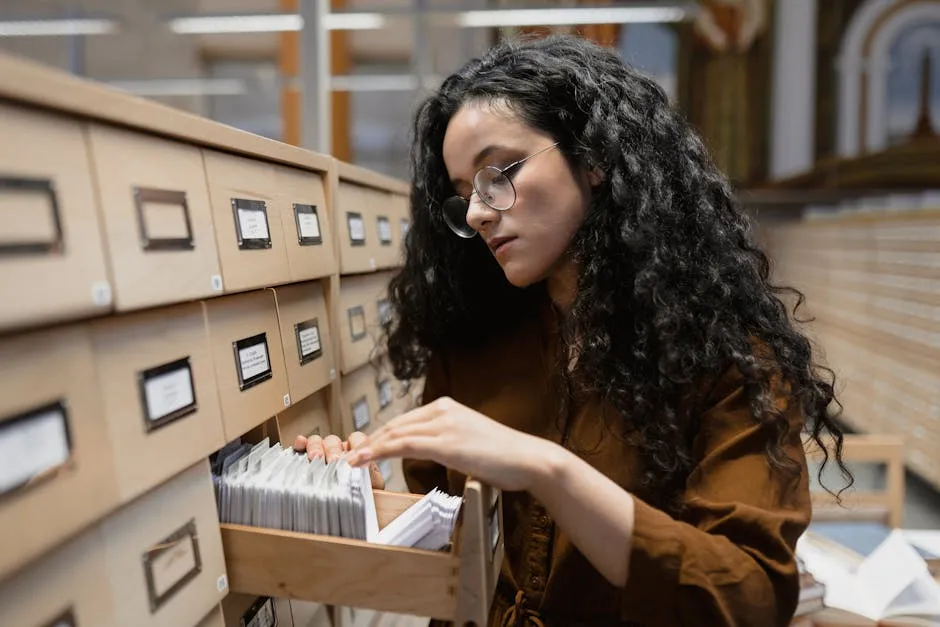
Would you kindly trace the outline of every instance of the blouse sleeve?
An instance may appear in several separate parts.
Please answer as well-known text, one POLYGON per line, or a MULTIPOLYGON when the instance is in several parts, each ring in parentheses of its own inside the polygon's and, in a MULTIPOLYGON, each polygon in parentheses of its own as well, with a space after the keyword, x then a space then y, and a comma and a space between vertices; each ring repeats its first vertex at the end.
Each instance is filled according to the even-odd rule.
MULTIPOLYGON (((410 492, 418 494, 425 494, 436 488, 446 492, 448 488, 446 468, 434 462, 423 460, 402 459, 402 468, 407 486, 410 492)), ((426 404, 438 398, 449 394, 448 376, 443 359, 435 355, 430 362, 426 376, 421 402, 426 404)))
POLYGON ((785 452, 803 468, 798 482, 770 468, 765 450, 768 432, 753 420, 740 379, 723 380, 712 394, 694 446, 698 461, 686 484, 685 507, 678 520, 636 498, 635 523, 622 609, 623 619, 651 627, 657 625, 749 626, 788 626, 798 601, 799 583, 794 544, 810 522, 811 511, 806 462, 801 437, 804 418, 799 408, 782 406, 791 426, 785 452))

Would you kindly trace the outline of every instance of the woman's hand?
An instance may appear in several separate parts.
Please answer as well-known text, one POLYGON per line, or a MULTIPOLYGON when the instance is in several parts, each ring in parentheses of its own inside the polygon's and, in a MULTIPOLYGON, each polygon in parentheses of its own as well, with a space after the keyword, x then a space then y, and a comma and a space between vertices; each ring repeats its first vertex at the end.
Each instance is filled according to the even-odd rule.
POLYGON ((531 489, 539 474, 545 472, 558 447, 549 441, 514 430, 448 398, 442 398, 395 418, 353 447, 347 456, 349 463, 356 466, 387 458, 404 458, 430 460, 506 491, 526 491, 531 489))
MULTIPOLYGON (((359 446, 367 439, 366 435, 360 432, 353 432, 345 442, 335 435, 330 435, 323 437, 316 435, 306 437, 298 434, 293 446, 294 450, 300 452, 306 451, 309 459, 321 458, 329 462, 342 457, 346 452, 359 446)), ((374 462, 370 466, 370 473, 373 489, 385 489, 385 479, 374 462)))

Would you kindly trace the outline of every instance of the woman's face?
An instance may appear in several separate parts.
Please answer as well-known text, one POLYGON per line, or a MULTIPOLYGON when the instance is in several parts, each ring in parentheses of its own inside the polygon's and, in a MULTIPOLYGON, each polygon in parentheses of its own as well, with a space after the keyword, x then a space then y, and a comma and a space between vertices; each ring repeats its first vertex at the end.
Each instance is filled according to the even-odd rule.
POLYGON ((505 106, 471 102, 462 106, 450 121, 443 141, 443 155, 446 167, 456 193, 470 201, 466 222, 483 238, 512 285, 523 287, 548 279, 567 264, 566 252, 586 213, 591 191, 591 182, 586 172, 575 172, 558 148, 550 148, 554 142, 551 137, 523 123, 505 106), (487 166, 502 168, 547 148, 507 173, 516 191, 516 203, 507 211, 496 211, 483 203, 473 189, 472 182, 477 171, 487 166))

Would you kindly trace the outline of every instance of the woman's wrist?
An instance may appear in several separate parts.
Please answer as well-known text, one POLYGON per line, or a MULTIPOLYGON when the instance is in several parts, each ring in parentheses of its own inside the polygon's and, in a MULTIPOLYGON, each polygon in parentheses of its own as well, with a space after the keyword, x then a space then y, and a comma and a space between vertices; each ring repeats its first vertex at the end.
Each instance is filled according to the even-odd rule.
POLYGON ((570 465, 572 456, 570 452, 561 446, 548 440, 532 436, 535 441, 535 453, 527 456, 531 460, 528 471, 527 491, 538 499, 548 491, 555 489, 570 465))

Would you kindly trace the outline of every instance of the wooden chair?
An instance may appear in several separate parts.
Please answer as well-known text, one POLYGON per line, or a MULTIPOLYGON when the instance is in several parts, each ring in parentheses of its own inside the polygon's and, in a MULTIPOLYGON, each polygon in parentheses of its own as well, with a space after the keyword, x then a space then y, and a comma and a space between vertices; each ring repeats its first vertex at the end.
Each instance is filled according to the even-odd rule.
MULTIPOLYGON (((845 435, 843 459, 853 466, 860 464, 881 465, 885 467, 885 484, 882 490, 861 489, 857 484, 842 493, 842 504, 837 503, 832 495, 816 485, 812 491, 813 521, 877 521, 895 529, 902 526, 905 489, 904 482, 904 448, 903 437, 888 435, 845 435)), ((807 447, 807 454, 813 479, 817 475, 813 464, 821 462, 822 454, 811 441, 807 447)), ((830 475, 830 467, 835 465, 830 456, 826 474, 836 480, 830 480, 831 487, 838 488, 840 479, 837 471, 830 475)))

